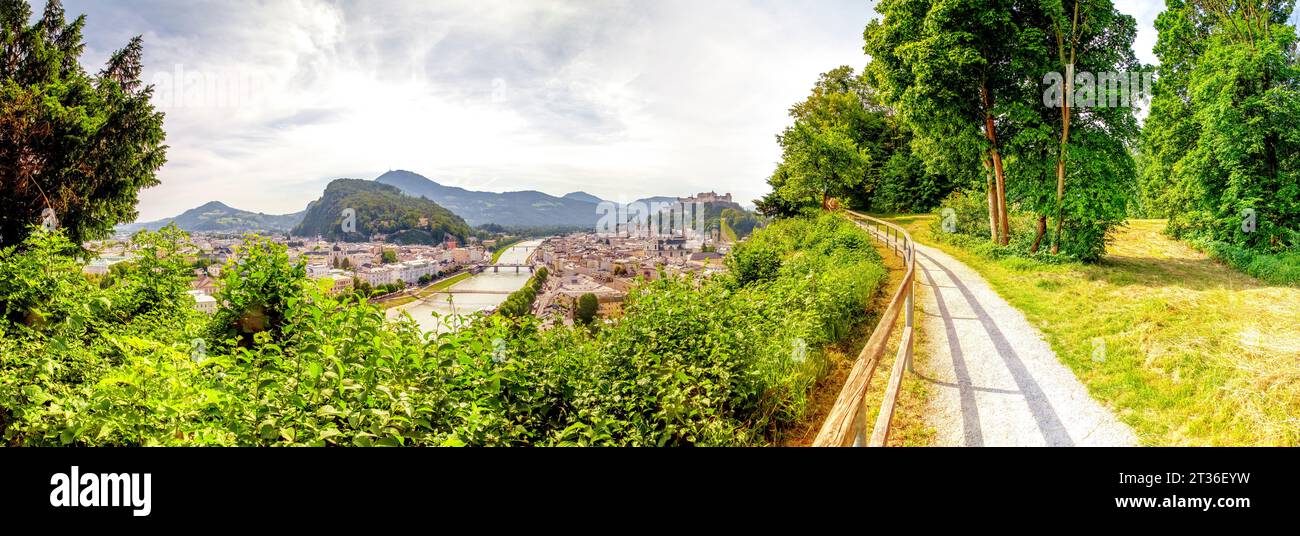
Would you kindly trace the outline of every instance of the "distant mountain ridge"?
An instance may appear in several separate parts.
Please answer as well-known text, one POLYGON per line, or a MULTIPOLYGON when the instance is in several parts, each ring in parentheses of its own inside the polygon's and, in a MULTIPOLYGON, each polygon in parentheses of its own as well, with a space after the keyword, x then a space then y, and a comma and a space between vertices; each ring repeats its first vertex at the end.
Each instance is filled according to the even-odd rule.
POLYGON ((464 219, 429 199, 408 196, 396 187, 372 181, 352 179, 339 179, 328 184, 320 199, 310 203, 302 222, 292 230, 292 235, 310 237, 319 236, 329 240, 352 242, 368 241, 376 235, 383 235, 391 242, 409 244, 438 244, 451 235, 462 241, 473 232, 464 219), (347 209, 353 210, 355 219, 349 223, 344 217, 347 209))
MULTIPOLYGON (((485 192, 443 185, 416 173, 399 170, 386 173, 372 181, 340 179, 330 183, 322 197, 309 205, 306 211, 285 215, 270 215, 235 209, 215 200, 173 218, 117 226, 117 232, 128 234, 143 229, 157 230, 172 222, 186 232, 212 232, 236 234, 248 232, 292 232, 296 235, 337 237, 329 227, 338 223, 339 211, 348 207, 362 209, 353 205, 344 206, 337 203, 339 196, 361 195, 361 200, 372 205, 375 222, 382 231, 365 231, 384 235, 399 227, 414 228, 411 222, 395 222, 384 218, 398 213, 406 215, 421 213, 440 223, 441 227, 427 226, 428 238, 418 233, 403 235, 422 241, 446 234, 463 237, 473 231, 468 228, 493 224, 504 227, 525 228, 593 228, 602 216, 599 205, 607 201, 581 190, 556 197, 539 191, 485 192), (430 203, 428 205, 408 202, 402 198, 430 203), (329 209, 312 210, 323 202, 329 209), (382 188, 368 188, 357 183, 366 183, 382 188), (331 186, 336 188, 335 195, 329 195, 331 186)), ((730 208, 745 211, 739 205, 731 203, 710 203, 708 207, 709 220, 716 220, 723 209, 730 208)), ((678 197, 657 196, 636 200, 648 206, 656 203, 675 204, 678 197)))
POLYGON ((538 191, 525 191, 500 193, 472 191, 456 187, 445 186, 415 173, 400 170, 388 172, 377 178, 376 182, 393 186, 413 197, 424 197, 448 209, 464 218, 470 225, 477 226, 492 223, 504 226, 523 227, 591 227, 597 222, 596 203, 581 199, 555 197, 538 191))
POLYGON ((187 211, 175 217, 149 222, 120 225, 115 229, 122 233, 133 233, 143 229, 155 231, 173 223, 179 228, 187 232, 241 233, 248 232, 287 232, 302 221, 305 211, 284 215, 271 215, 236 209, 217 201, 213 201, 187 211))
POLYGON ((586 202, 596 204, 603 202, 604 200, 591 194, 579 191, 577 192, 572 192, 563 196, 563 198, 586 202))
MULTIPOLYGON (((461 216, 471 225, 476 227, 489 224, 511 227, 547 228, 558 227, 592 228, 601 217, 598 206, 606 200, 580 190, 558 197, 536 191, 524 191, 499 193, 476 191, 442 185, 424 176, 406 170, 396 170, 384 174, 375 180, 380 183, 395 186, 410 196, 427 198, 461 216)), ((636 201, 642 203, 676 203, 677 197, 657 196, 636 201)))

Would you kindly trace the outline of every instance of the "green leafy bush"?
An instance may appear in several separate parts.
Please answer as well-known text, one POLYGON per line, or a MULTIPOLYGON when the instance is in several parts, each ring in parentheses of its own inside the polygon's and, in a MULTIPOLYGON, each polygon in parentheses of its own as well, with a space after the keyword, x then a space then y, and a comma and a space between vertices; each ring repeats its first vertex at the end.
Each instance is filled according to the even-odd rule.
POLYGON ((1264 253, 1240 246, 1218 241, 1204 240, 1190 240, 1193 246, 1249 275, 1267 283, 1278 285, 1300 286, 1300 252, 1264 253))
POLYGON ((1010 216, 1011 231, 1009 245, 999 246, 992 242, 986 197, 976 193, 956 192, 945 199, 931 224, 930 233, 938 240, 964 247, 991 258, 1021 257, 1045 264, 1059 264, 1072 262, 1096 260, 1104 253, 1105 237, 1111 228, 1111 224, 1079 225, 1068 219, 1065 225, 1068 232, 1059 255, 1049 254, 1048 244, 1051 231, 1045 236, 1038 252, 1030 253, 1037 234, 1037 219, 1031 214, 1013 212, 1010 216), (951 217, 951 232, 944 227, 945 217, 951 217), (1103 233, 1099 238, 1088 233, 1103 233), (944 209, 952 209, 953 213, 946 213, 944 209))
POLYGON ((772 280, 776 277, 781 266, 781 260, 779 252, 771 248, 756 242, 748 242, 738 246, 727 259, 727 264, 738 281, 742 285, 772 280))
MULTIPOLYGON (((825 345, 844 338, 864 316, 886 273, 862 231, 837 216, 779 221, 751 237, 754 247, 776 253, 781 261, 774 276, 742 286, 731 274, 704 280, 670 276, 633 289, 620 321, 598 332, 564 327, 541 331, 532 315, 479 317, 451 333, 424 333, 409 319, 388 320, 383 310, 359 297, 334 297, 306 280, 302 265, 291 263, 282 247, 251 236, 223 272, 222 309, 211 318, 185 307, 147 311, 130 318, 111 314, 114 293, 164 293, 174 284, 145 270, 129 270, 102 291, 81 275, 72 244, 59 234, 37 233, 19 250, 0 251, 0 302, 7 314, 0 324, 0 436, 8 445, 359 445, 744 445, 777 442, 782 430, 806 416, 809 392, 826 369, 825 345)), ((172 262, 164 247, 159 263, 172 262)))

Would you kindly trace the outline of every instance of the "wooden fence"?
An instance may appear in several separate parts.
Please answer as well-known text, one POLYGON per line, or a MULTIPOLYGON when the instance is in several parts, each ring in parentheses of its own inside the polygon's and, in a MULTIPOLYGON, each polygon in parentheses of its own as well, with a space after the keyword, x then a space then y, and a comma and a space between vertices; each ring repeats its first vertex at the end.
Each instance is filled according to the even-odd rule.
POLYGON ((848 216, 905 261, 906 274, 871 336, 859 355, 847 380, 813 444, 820 447, 855 446, 884 446, 888 439, 892 418, 907 365, 913 357, 914 337, 914 295, 916 259, 915 243, 908 232, 895 224, 847 210, 848 216), (876 421, 869 437, 867 435, 867 417, 866 394, 877 367, 886 351, 891 334, 895 331, 900 315, 905 318, 896 357, 876 421))

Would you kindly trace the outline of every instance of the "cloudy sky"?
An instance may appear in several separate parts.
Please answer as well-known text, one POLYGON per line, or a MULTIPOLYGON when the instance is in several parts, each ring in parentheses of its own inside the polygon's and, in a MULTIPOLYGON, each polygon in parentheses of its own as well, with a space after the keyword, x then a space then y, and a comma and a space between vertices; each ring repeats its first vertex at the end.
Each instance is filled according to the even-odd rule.
MULTIPOLYGON (((301 211, 334 177, 373 178, 390 169, 409 169, 446 184, 488 191, 538 190, 557 195, 580 189, 614 201, 704 191, 732 192, 745 204, 766 192, 765 179, 780 156, 774 137, 788 122, 787 108, 807 94, 818 74, 840 65, 863 66, 862 29, 874 14, 873 2, 858 0, 626 0, 598 1, 442 0, 64 0, 69 12, 88 14, 86 63, 95 66, 134 35, 145 36, 146 79, 158 86, 157 103, 166 114, 170 162, 159 172, 163 184, 141 194, 141 220, 164 218, 215 199, 245 210, 279 213, 301 211)), ((1163 0, 1119 0, 1120 9, 1137 17, 1141 31, 1136 48, 1142 60, 1153 63, 1154 17, 1162 10, 1163 0)))

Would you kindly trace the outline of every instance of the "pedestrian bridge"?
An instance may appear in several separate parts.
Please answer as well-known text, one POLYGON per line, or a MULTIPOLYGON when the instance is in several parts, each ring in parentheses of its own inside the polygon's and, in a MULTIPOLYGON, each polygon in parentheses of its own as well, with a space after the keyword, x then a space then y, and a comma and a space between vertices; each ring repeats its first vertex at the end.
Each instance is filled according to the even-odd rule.
POLYGON ((499 273, 501 269, 514 269, 515 273, 522 273, 523 269, 531 273, 535 272, 535 266, 527 264, 495 264, 493 265, 489 265, 484 268, 485 271, 490 269, 495 273, 499 273))

